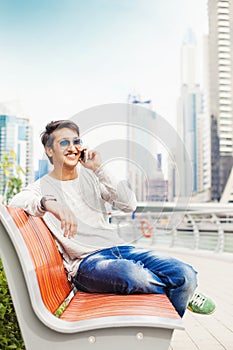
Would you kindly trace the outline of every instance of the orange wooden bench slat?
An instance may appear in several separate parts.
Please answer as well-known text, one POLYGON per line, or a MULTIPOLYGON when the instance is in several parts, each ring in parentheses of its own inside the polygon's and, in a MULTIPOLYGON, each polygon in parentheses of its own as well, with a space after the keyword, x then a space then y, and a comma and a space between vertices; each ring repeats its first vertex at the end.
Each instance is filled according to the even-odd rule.
POLYGON ((180 318, 178 314, 168 300, 167 296, 163 294, 158 295, 152 294, 140 294, 126 295, 106 294, 88 293, 78 292, 74 297, 68 307, 61 316, 61 319, 72 322, 73 321, 77 321, 94 318, 113 316, 154 316, 167 317, 176 319, 180 318))
POLYGON ((59 253, 54 240, 49 230, 41 218, 29 216, 21 209, 7 207, 9 212, 20 231, 28 248, 34 264, 43 301, 45 305, 50 311, 52 313, 54 313, 68 295, 71 289, 71 287, 68 281, 63 264, 62 259, 59 253))

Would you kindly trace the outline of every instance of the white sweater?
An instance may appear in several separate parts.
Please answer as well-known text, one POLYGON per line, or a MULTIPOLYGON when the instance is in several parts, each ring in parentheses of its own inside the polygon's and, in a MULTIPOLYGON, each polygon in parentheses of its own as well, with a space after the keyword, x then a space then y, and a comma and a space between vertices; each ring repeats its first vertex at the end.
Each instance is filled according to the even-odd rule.
POLYGON ((117 245, 125 244, 117 233, 116 227, 108 222, 108 217, 104 203, 108 202, 115 208, 119 209, 125 212, 133 212, 136 208, 136 199, 134 193, 130 190, 125 181, 117 182, 112 175, 108 173, 104 167, 100 167, 95 173, 92 171, 80 166, 77 179, 66 181, 61 181, 53 178, 47 175, 26 187, 11 200, 10 206, 20 207, 33 216, 42 216, 45 222, 53 234, 60 251, 62 253, 64 265, 70 278, 74 276, 82 259, 89 254, 97 250, 117 245), (61 222, 52 214, 48 212, 44 213, 41 209, 40 204, 41 197, 46 195, 54 195, 59 202, 68 207, 73 211, 77 218, 78 223, 77 234, 71 239, 64 237, 61 227, 61 222))

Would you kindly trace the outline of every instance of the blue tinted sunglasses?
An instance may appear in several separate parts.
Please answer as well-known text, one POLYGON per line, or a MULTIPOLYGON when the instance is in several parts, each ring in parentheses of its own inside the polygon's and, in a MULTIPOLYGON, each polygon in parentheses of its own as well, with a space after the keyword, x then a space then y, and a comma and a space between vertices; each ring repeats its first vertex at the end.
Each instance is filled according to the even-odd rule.
POLYGON ((80 138, 76 138, 78 139, 75 139, 71 141, 67 139, 61 140, 59 143, 60 146, 63 147, 68 147, 72 144, 71 143, 75 146, 80 145, 82 145, 83 142, 82 141, 80 138))

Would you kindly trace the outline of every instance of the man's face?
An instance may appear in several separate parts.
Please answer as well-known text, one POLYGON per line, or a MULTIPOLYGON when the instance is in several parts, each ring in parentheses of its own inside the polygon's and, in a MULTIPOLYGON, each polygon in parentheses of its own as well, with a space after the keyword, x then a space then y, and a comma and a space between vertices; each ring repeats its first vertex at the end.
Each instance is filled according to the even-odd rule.
POLYGON ((71 129, 65 128, 54 130, 53 135, 54 139, 52 147, 46 148, 46 152, 50 158, 52 156, 54 167, 58 167, 62 168, 63 167, 73 169, 77 164, 81 153, 82 147, 79 136, 76 132, 71 129))

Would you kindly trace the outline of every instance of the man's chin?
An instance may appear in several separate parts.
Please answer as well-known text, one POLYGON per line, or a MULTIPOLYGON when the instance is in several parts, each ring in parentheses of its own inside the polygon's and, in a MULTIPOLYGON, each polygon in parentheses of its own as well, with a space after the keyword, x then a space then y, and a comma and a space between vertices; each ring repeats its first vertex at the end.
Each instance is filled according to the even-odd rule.
POLYGON ((67 167, 72 168, 76 167, 79 161, 79 159, 77 158, 73 160, 67 159, 65 160, 63 164, 67 167))

